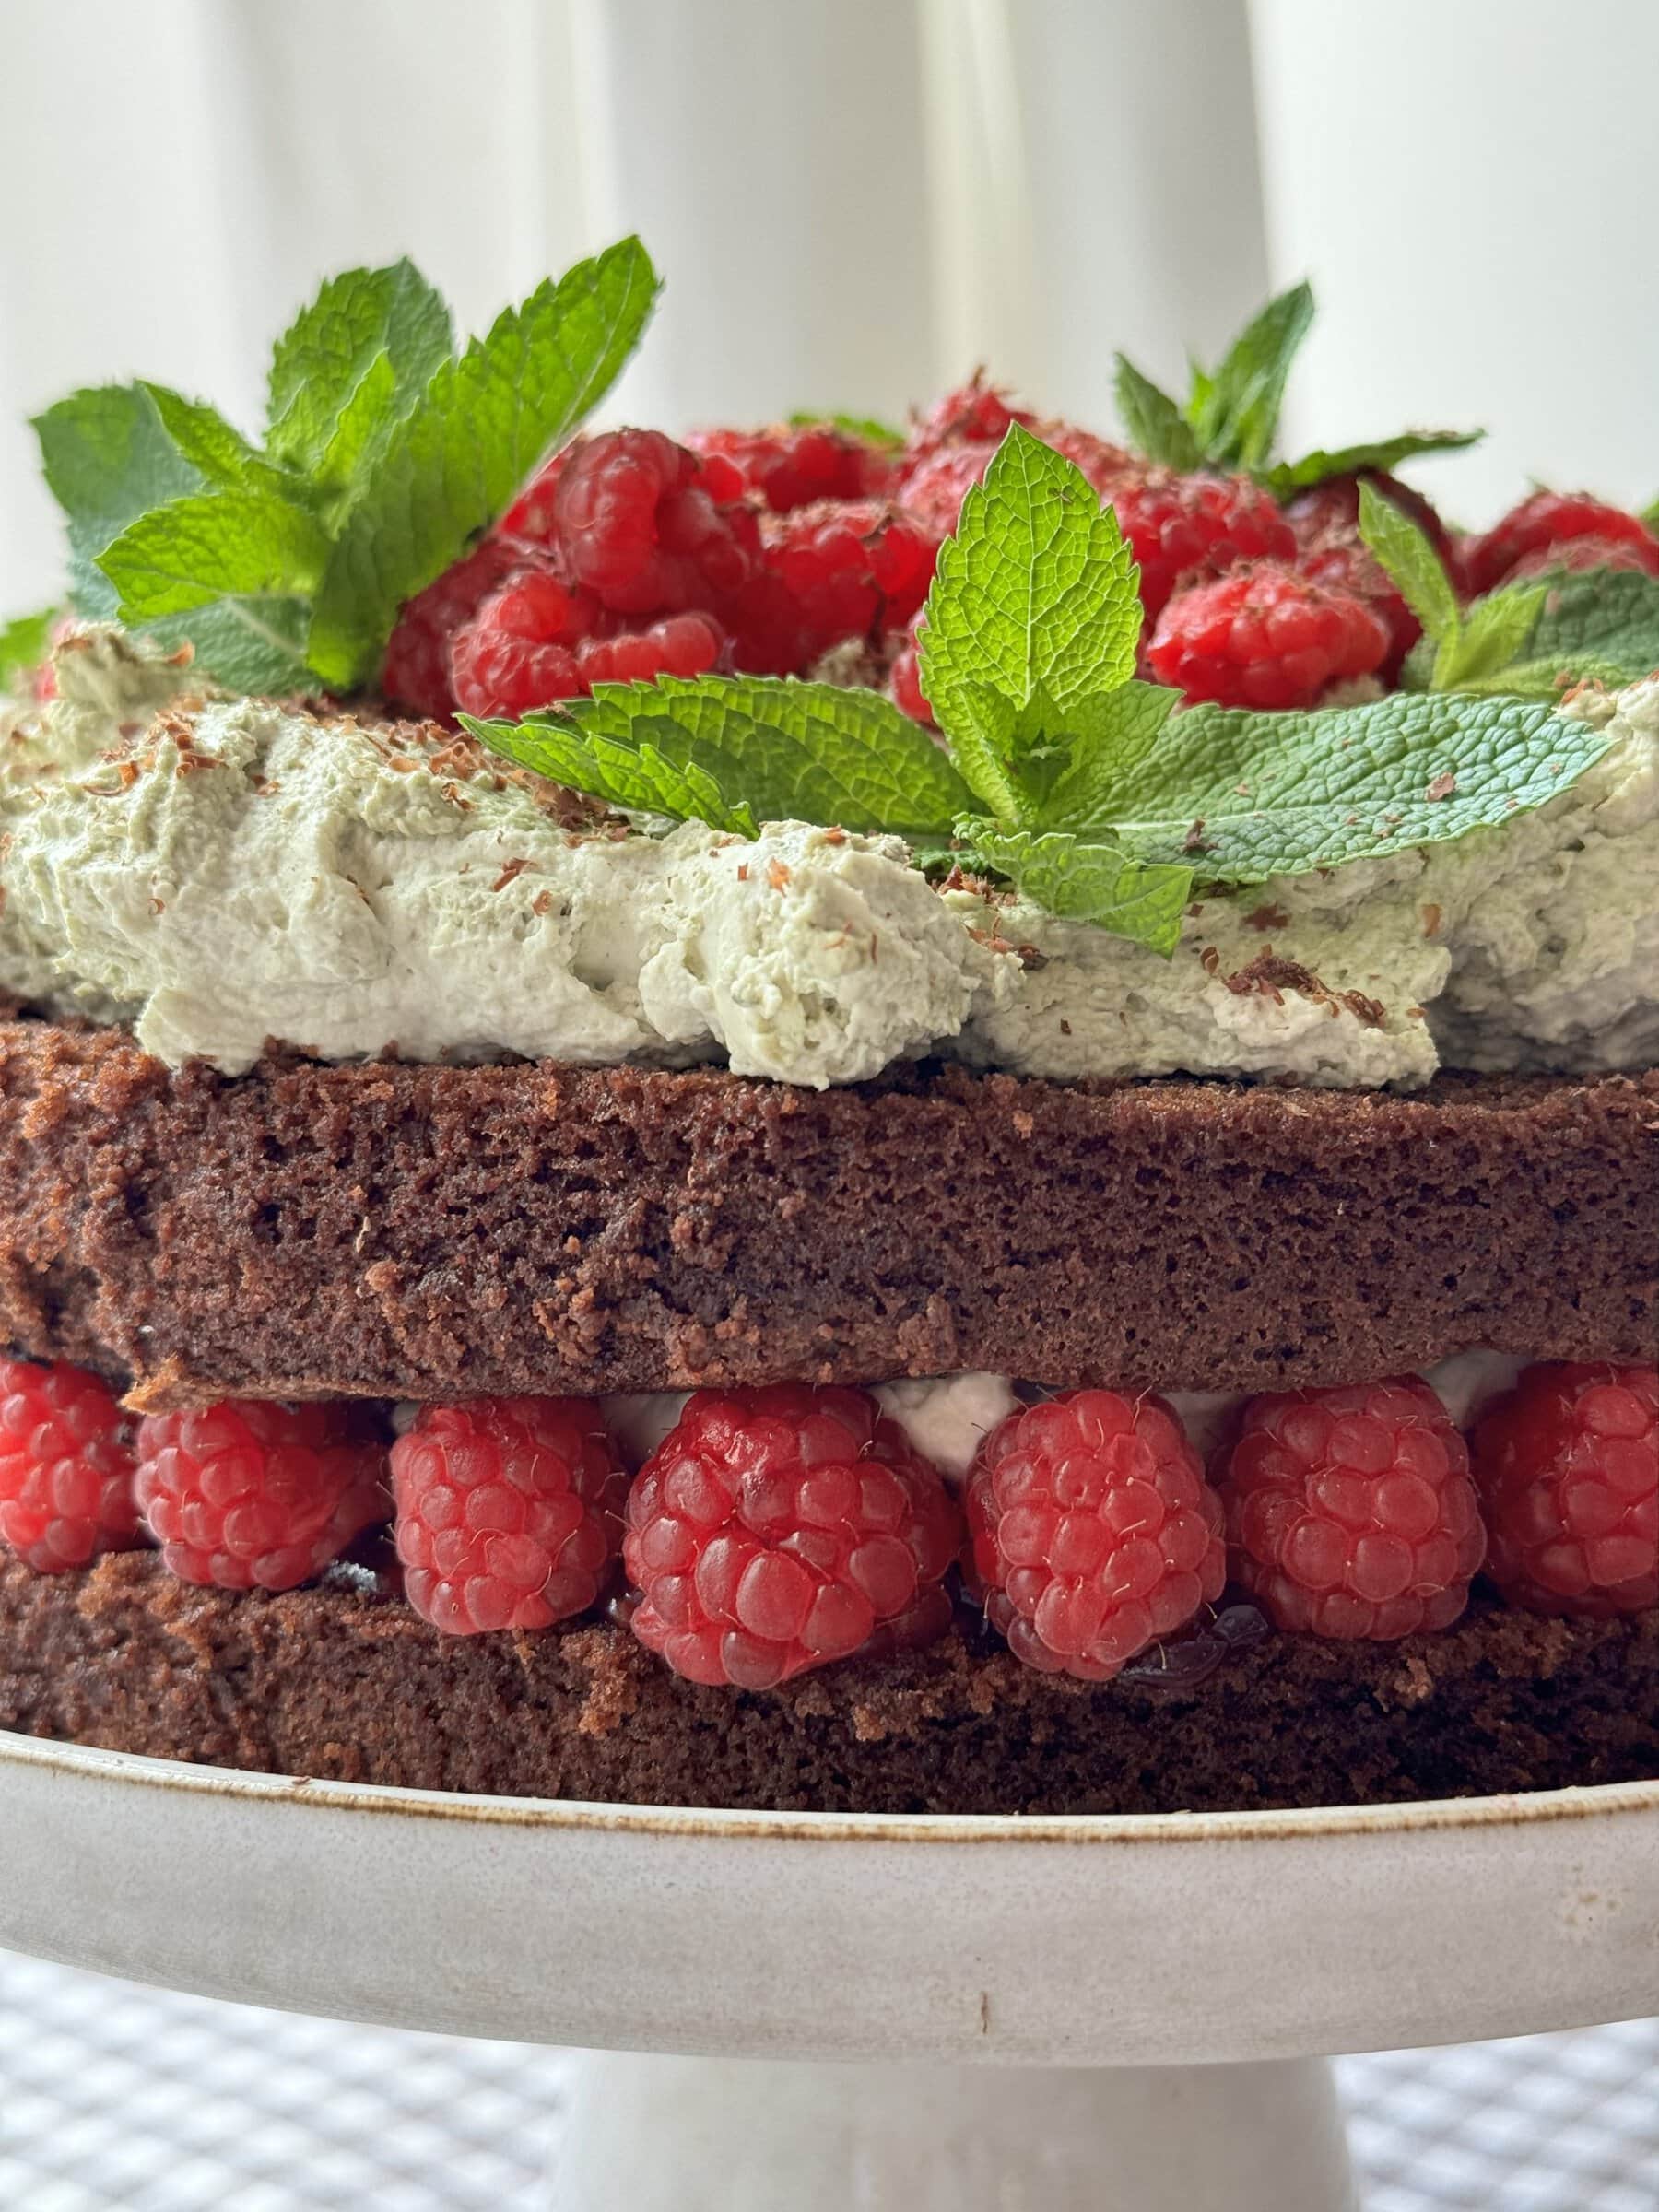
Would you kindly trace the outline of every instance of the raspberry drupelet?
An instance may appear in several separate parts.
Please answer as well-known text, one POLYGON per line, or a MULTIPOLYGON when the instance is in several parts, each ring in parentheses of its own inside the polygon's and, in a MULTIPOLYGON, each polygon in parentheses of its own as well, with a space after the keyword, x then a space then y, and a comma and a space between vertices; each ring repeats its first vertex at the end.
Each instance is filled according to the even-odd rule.
POLYGON ((1588 535, 1538 547, 1514 563, 1503 580, 1507 586, 1557 574, 1574 574, 1600 569, 1659 575, 1659 547, 1651 547, 1635 541, 1588 535))
POLYGON ((133 1486, 132 1423, 101 1379, 75 1366, 0 1359, 0 1541, 37 1572, 52 1573, 81 1567, 104 1551, 131 1548, 141 1539, 133 1486))
POLYGON ((138 1426, 135 1489, 137 1504, 171 1571, 183 1580, 227 1589, 289 1590, 323 1571, 362 1530, 388 1517, 384 1449, 349 1402, 298 1405, 229 1399, 204 1409, 147 1417, 138 1426))
POLYGON ((634 1633, 677 1673, 698 1683, 760 1689, 865 1650, 914 1646, 944 1632, 951 1613, 943 1580, 960 1547, 960 1514, 938 1474, 863 1391, 790 1384, 752 1390, 696 1393, 669 1435, 641 1467, 629 1496, 624 1553, 629 1582, 641 1595, 631 1618, 634 1633))
POLYGON ((571 1397, 491 1397, 424 1407, 391 1451, 396 1545, 410 1604, 429 1623, 452 1635, 545 1628, 593 1607, 604 1593, 618 1555, 628 1478, 595 1401, 571 1397))
POLYGON ((1013 1414, 985 1439, 966 1486, 971 1584, 982 1594, 988 1618, 1018 1658, 1036 1668, 1096 1681, 1108 1680, 1146 1646, 1183 1628, 1222 1592, 1224 1578, 1221 1506, 1172 1408, 1157 1397, 1132 1398, 1106 1390, 1079 1390, 1013 1414))
POLYGON ((1030 411, 1013 406, 1006 392, 992 383, 982 367, 976 371, 967 384, 948 392, 913 424, 907 444, 907 456, 928 454, 944 446, 963 441, 988 442, 994 449, 1015 421, 1030 428, 1037 419, 1030 411))
POLYGON ((1491 1535, 1487 1572, 1508 1602, 1537 1613, 1602 1618, 1633 1614, 1659 1605, 1659 1370, 1599 1364, 1540 1363, 1525 1370, 1514 1389, 1487 1410, 1471 1437, 1474 1468, 1491 1535))
POLYGON ((1308 707, 1333 683, 1375 672, 1383 663, 1391 647, 1388 629, 1375 608, 1351 594, 1308 579, 1279 562, 1261 561, 1179 594, 1165 606, 1146 652, 1159 681, 1181 690, 1188 700, 1261 709, 1308 707))
POLYGON ((1517 504, 1487 532, 1466 541, 1462 549, 1463 571, 1469 590, 1484 594, 1507 580, 1523 559, 1549 547, 1559 547, 1576 538, 1591 537, 1630 547, 1648 573, 1659 574, 1659 541, 1637 516, 1583 493, 1564 494, 1540 488, 1517 504))
POLYGON ((1487 1547, 1464 1440, 1428 1383, 1410 1378, 1378 1384, 1267 1394, 1245 1406, 1236 1439, 1221 1447, 1213 1471, 1226 1509, 1230 1573, 1280 1629, 1331 1638, 1383 1641, 1448 1626, 1462 1614, 1487 1547))
POLYGON ((1366 483, 1406 516, 1428 536, 1442 562, 1451 567, 1454 558, 1452 538, 1437 511, 1422 493, 1383 470, 1370 470, 1332 476, 1292 495, 1286 503, 1286 516, 1299 542, 1304 546, 1327 537, 1333 530, 1358 532, 1361 481, 1366 483))

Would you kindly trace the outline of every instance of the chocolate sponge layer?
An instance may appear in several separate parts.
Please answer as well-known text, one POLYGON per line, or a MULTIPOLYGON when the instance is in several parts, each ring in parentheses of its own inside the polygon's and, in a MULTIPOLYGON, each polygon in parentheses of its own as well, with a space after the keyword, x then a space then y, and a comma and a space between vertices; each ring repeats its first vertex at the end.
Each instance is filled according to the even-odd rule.
POLYGON ((268 1062, 237 1080, 159 1065, 125 1032, 0 1021, 0 1335, 30 1356, 69 1358, 132 1383, 135 1404, 159 1409, 233 1394, 434 1396, 498 1392, 598 1392, 793 1379, 854 1382, 981 1367, 1063 1385, 1102 1380, 1160 1388, 1253 1388, 1366 1380, 1480 1345, 1529 1357, 1653 1359, 1659 1334, 1659 1075, 1585 1080, 1447 1077, 1413 1098, 1181 1081, 1065 1086, 934 1067, 819 1094, 716 1073, 268 1062))
POLYGON ((923 1653, 836 1667, 765 1694, 702 1688, 677 1680, 610 1622, 531 1635, 445 1638, 424 1625, 376 1573, 335 1569, 322 1586, 276 1597, 196 1589, 172 1580, 152 1553, 112 1556, 77 1575, 45 1577, 0 1563, 0 1727, 218 1765, 441 1789, 679 1805, 842 1811, 1158 1811, 1367 1802, 1618 1782, 1659 1774, 1659 1613, 1614 1623, 1547 1621, 1478 1602, 1453 1630, 1385 1646, 1242 1635, 1197 1679, 1182 1680, 1193 1644, 1170 1646, 1168 1678, 1149 1656, 1115 1682, 1096 1688, 1037 1674, 965 1631, 923 1653))

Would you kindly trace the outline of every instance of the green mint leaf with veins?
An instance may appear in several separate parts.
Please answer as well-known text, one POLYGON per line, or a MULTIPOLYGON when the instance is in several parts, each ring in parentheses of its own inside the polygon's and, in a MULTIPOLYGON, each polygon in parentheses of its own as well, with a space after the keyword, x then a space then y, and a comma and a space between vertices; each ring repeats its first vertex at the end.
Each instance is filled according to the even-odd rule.
POLYGON ((1177 403, 1143 374, 1121 352, 1115 355, 1114 391, 1120 418, 1135 447, 1150 461, 1182 471, 1194 471, 1201 464, 1202 457, 1196 435, 1177 403))
POLYGON ((972 805, 972 793, 924 731, 879 693, 792 679, 703 677, 658 679, 653 685, 600 685, 591 700, 577 700, 518 725, 461 719, 491 749, 614 806, 709 820, 717 828, 732 827, 740 812, 746 821, 797 818, 858 831, 888 831, 923 843, 948 839, 952 819, 972 805), (687 782, 665 796, 662 774, 653 763, 647 778, 627 762, 649 750, 682 779, 700 770, 716 795, 720 819, 691 804, 687 782))
POLYGON ((1279 412, 1290 367, 1312 321, 1314 303, 1312 288, 1304 281, 1269 301, 1238 335, 1213 376, 1195 371, 1194 398, 1188 413, 1205 457, 1217 465, 1253 468, 1265 462, 1277 437, 1279 412))
POLYGON ((1545 605, 1530 643, 1530 657, 1552 665, 1557 677, 1571 678, 1593 673, 1616 682, 1633 682, 1659 668, 1659 580, 1641 572, 1600 570, 1544 579, 1545 605))
POLYGON ((1123 779, 1153 747, 1181 697, 1178 691, 1134 680, 1118 690, 1077 701, 1065 725, 1070 743, 1063 768, 1040 799, 1039 817, 1045 823, 1078 829, 1110 822, 1123 779))
POLYGON ((4 695, 11 679, 18 674, 32 672, 48 655, 53 626, 59 618, 60 610, 53 607, 0 623, 0 696, 4 695))
POLYGON ((1161 865, 1140 862, 1104 832, 1086 838, 1057 830, 1033 831, 1016 830, 975 817, 962 817, 955 827, 970 865, 980 864, 1008 878, 1024 894, 1050 913, 1095 924, 1169 956, 1177 945, 1195 872, 1190 864, 1161 865))
POLYGON ((303 480, 269 464, 218 411, 206 402, 190 400, 170 388, 145 381, 138 387, 148 394, 177 453, 209 484, 219 488, 270 492, 281 497, 304 498, 303 480))
POLYGON ((919 637, 922 683, 961 771, 994 814, 1019 820, 1032 804, 1020 786, 1020 764, 1056 740, 1078 701, 1125 685, 1133 672, 1141 623, 1137 570, 1113 514, 1077 466, 1017 424, 1009 429, 982 482, 966 494, 955 535, 942 546, 919 637))
POLYGON ((1194 865, 1202 879, 1247 885, 1459 837, 1475 828, 1498 825, 1558 795, 1606 750, 1610 738, 1536 701, 1402 692, 1357 707, 1269 713, 1201 706, 1171 718, 1155 751, 1125 777, 1115 802, 1113 831, 1126 850, 1144 860, 1194 865))
POLYGON ((567 435, 608 390, 640 336, 655 300, 658 280, 641 244, 632 237, 539 288, 521 307, 508 311, 457 359, 444 360, 371 467, 334 547, 313 608, 308 658, 324 680, 345 688, 371 678, 401 604, 436 578, 506 506, 548 450, 567 435))
POLYGON ((488 723, 463 714, 461 724, 498 755, 620 810, 707 823, 712 829, 753 838, 759 830, 751 805, 744 794, 748 780, 741 755, 710 740, 700 745, 670 712, 653 713, 651 687, 621 687, 640 693, 627 741, 578 727, 571 715, 552 712, 519 724, 488 723))
POLYGON ((34 418, 46 481, 68 521, 70 595, 76 612, 90 619, 113 619, 118 603, 115 589, 96 564, 97 558, 127 525, 147 512, 203 488, 204 476, 177 451, 149 392, 135 385, 88 388, 70 394, 34 418))
POLYGON ((1259 472, 1265 487, 1280 500, 1288 499, 1295 491, 1314 486, 1332 477, 1369 471, 1391 472, 1407 460, 1422 454, 1466 449, 1482 440, 1483 430, 1466 431, 1408 431, 1391 438, 1332 450, 1315 449, 1293 463, 1280 463, 1259 472))
POLYGON ((135 626, 190 610, 229 596, 306 595, 315 586, 329 554, 328 539, 320 523, 308 511, 262 491, 227 491, 194 495, 145 513, 128 526, 100 556, 98 564, 120 594, 119 617, 135 626))
POLYGON ((312 477, 324 488, 341 494, 413 407, 454 348, 448 306, 406 258, 384 268, 350 270, 328 280, 276 343, 268 381, 267 442, 272 456, 312 477))

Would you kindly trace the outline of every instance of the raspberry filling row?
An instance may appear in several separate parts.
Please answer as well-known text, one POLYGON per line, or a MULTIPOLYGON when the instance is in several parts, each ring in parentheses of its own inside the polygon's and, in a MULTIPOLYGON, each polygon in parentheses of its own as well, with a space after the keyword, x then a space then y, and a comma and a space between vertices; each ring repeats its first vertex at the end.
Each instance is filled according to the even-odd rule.
POLYGON ((283 1591, 314 1579, 372 1530, 390 1524, 408 1604, 447 1635, 542 1630, 605 1606, 676 1673, 697 1683, 765 1689, 817 1666, 926 1646, 970 1604, 1025 1665, 1091 1681, 1108 1681, 1142 1653, 1211 1625, 1229 1584, 1279 1631, 1383 1641, 1451 1626, 1481 1574, 1508 1604, 1544 1614, 1612 1618, 1659 1606, 1659 1369, 1606 1364, 1533 1364, 1463 1432, 1423 1379, 1265 1394, 1234 1406, 1206 1465, 1171 1402, 1101 1387, 1031 1394, 985 1433, 959 1489, 867 1391, 800 1385, 695 1393, 634 1474, 600 1401, 568 1397, 486 1398, 418 1406, 395 1435, 384 1406, 351 1401, 295 1405, 243 1400, 133 1420, 100 1378, 73 1366, 0 1359, 0 1542, 42 1574, 84 1568, 100 1553, 154 1544, 176 1577, 221 1589, 283 1591))

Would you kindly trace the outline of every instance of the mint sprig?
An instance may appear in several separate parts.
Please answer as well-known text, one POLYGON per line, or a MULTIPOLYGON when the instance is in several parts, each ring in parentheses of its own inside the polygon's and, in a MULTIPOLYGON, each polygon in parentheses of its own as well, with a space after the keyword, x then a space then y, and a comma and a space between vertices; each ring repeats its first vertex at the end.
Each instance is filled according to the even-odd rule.
POLYGON ((631 352, 654 305, 659 285, 639 240, 630 238, 540 288, 518 309, 509 310, 459 358, 441 364, 414 410, 394 433, 334 544, 315 601, 308 645, 309 663, 329 682, 347 688, 371 677, 400 604, 434 580, 505 507, 542 458, 603 398, 631 352))
POLYGON ((1150 381, 1121 353, 1116 356, 1115 390, 1120 416, 1133 442, 1150 460, 1182 471, 1201 467, 1254 474, 1277 499, 1336 475, 1392 469, 1415 455, 1467 447, 1478 440, 1482 432, 1410 431, 1332 451, 1318 448, 1293 462, 1272 462, 1288 377, 1315 313, 1312 288, 1304 281, 1270 300, 1235 338, 1218 366, 1212 371, 1192 363, 1186 400, 1180 403, 1150 381))
POLYGON ((36 419, 46 478, 68 522, 71 600, 92 620, 121 617, 168 647, 188 643, 206 674, 247 692, 288 692, 371 681, 402 601, 442 571, 498 516, 542 457, 605 394, 642 329, 658 287, 644 248, 630 238, 538 290, 454 359, 448 309, 408 262, 332 278, 276 343, 264 445, 254 444, 207 404, 146 382, 74 393, 36 419))

